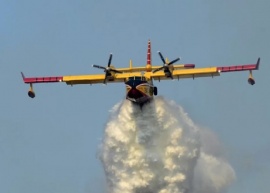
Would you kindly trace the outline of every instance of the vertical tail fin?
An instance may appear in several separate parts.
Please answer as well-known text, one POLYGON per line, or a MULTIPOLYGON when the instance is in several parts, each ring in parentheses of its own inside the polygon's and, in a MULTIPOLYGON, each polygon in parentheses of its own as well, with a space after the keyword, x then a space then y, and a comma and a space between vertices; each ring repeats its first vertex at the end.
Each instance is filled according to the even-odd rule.
POLYGON ((146 71, 149 72, 152 70, 151 64, 152 66, 151 59, 151 42, 149 39, 148 42, 147 56, 146 71))

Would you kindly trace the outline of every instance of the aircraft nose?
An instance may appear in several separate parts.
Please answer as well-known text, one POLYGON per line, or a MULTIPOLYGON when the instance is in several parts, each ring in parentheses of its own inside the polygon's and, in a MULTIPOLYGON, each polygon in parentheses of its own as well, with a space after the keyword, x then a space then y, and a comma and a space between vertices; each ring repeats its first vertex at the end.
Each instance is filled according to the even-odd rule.
POLYGON ((128 97, 132 98, 137 99, 143 96, 141 92, 134 88, 133 88, 129 91, 128 96, 128 97))
POLYGON ((130 83, 125 83, 128 84, 132 89, 136 89, 136 84, 135 86, 134 82, 128 82, 130 83))

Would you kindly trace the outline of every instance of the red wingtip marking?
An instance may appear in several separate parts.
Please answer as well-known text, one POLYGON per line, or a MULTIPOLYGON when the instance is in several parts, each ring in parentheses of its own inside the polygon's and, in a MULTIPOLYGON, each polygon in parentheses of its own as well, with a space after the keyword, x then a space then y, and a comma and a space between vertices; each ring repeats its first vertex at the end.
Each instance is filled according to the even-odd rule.
POLYGON ((24 78, 24 82, 27 83, 48 83, 57 82, 61 82, 63 81, 63 77, 61 76, 56 76, 54 77, 34 77, 24 78))

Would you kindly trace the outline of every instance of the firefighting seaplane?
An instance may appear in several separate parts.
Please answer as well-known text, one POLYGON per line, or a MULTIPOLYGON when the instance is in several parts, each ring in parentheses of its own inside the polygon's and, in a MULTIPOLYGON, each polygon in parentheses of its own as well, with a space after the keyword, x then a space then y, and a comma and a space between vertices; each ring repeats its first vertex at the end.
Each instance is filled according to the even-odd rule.
POLYGON ((146 65, 142 67, 133 67, 131 59, 128 68, 116 68, 111 64, 113 55, 110 54, 107 66, 93 65, 93 67, 103 70, 104 74, 73 75, 65 76, 30 77, 25 77, 23 73, 21 73, 23 78, 24 83, 29 84, 30 88, 27 95, 31 98, 35 98, 35 93, 33 89, 33 84, 40 83, 49 83, 64 82, 68 85, 87 84, 95 84, 102 83, 100 84, 115 83, 125 83, 126 87, 126 99, 131 101, 141 106, 152 99, 154 95, 157 95, 158 91, 156 86, 154 86, 153 81, 170 80, 174 79, 179 80, 185 78, 191 78, 193 79, 203 77, 211 77, 218 76, 222 73, 228 72, 245 71, 249 71, 248 83, 254 86, 255 82, 252 74, 252 70, 258 70, 259 68, 260 59, 259 57, 256 64, 248 64, 228 66, 218 67, 195 68, 195 64, 174 64, 181 59, 177 58, 171 61, 166 58, 159 52, 158 53, 162 61, 163 65, 157 66, 153 66, 151 62, 151 43, 149 39, 148 44, 146 65))

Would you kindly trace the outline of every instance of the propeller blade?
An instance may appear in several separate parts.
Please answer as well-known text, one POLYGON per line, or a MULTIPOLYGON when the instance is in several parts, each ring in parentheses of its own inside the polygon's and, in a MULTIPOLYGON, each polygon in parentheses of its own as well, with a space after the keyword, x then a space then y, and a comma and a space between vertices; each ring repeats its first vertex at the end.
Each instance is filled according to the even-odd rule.
POLYGON ((115 69, 111 69, 110 65, 111 67, 112 55, 113 57, 112 52, 109 57, 108 63, 107 67, 105 67, 97 65, 91 65, 96 68, 103 69, 105 73, 105 77, 103 83, 106 84, 108 80, 107 81, 108 76, 111 76, 112 75, 111 72, 119 73, 123 73, 122 72, 115 69))
POLYGON ((167 65, 170 65, 180 60, 180 58, 178 58, 168 63, 167 65))
POLYGON ((106 68, 102 66, 96 65, 92 65, 93 67, 106 70, 106 68))
POLYGON ((164 66, 163 66, 159 68, 154 70, 153 73, 154 73, 163 69, 164 68, 166 67, 164 66))
POLYGON ((110 67, 112 59, 112 54, 111 52, 108 63, 108 67, 110 67))
POLYGON ((166 64, 166 62, 163 56, 159 50, 158 53, 160 57, 163 62, 163 64, 166 64))
POLYGON ((107 84, 107 79, 108 73, 106 71, 105 76, 103 83, 103 84, 107 84))

